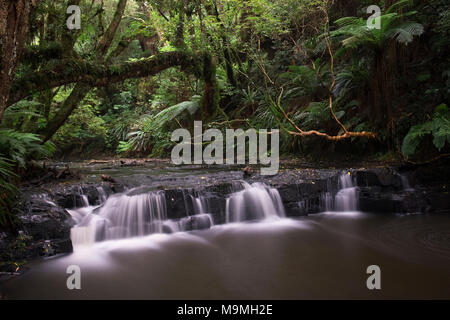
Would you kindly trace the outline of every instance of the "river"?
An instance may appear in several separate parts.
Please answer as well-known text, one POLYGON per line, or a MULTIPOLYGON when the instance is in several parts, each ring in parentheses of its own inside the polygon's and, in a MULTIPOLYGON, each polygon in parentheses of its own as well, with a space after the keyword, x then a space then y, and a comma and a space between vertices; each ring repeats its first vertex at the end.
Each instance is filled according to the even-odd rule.
POLYGON ((176 220, 167 216, 167 207, 160 191, 141 192, 134 189, 104 199, 103 204, 68 210, 78 223, 72 230, 73 254, 45 258, 31 263, 24 274, 3 284, 3 294, 9 299, 419 299, 450 299, 450 215, 436 214, 376 214, 358 211, 358 189, 349 173, 343 172, 339 178, 339 190, 326 198, 323 212, 302 217, 286 217, 285 209, 277 190, 262 183, 235 182, 233 192, 226 198, 224 223, 218 223, 213 215, 209 214, 211 204, 203 197, 193 195, 194 213, 189 217, 176 220), (81 268, 81 290, 69 290, 66 284, 68 277, 67 268, 74 265, 81 268), (366 283, 369 276, 366 269, 373 264, 380 267, 381 290, 369 290, 366 283))

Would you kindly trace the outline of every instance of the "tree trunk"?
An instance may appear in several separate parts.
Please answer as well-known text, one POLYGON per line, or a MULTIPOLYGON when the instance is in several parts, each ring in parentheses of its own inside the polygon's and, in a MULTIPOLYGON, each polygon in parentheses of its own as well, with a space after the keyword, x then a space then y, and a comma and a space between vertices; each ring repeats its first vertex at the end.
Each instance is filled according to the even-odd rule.
POLYGON ((185 4, 184 0, 180 1, 179 8, 179 17, 176 28, 175 35, 175 46, 180 49, 184 49, 186 47, 184 39, 185 15, 185 4))
POLYGON ((0 0, 0 124, 2 120, 4 111, 8 103, 10 90, 16 71, 17 66, 25 44, 29 29, 30 15, 38 0, 0 0))
POLYGON ((370 88, 372 108, 370 116, 373 120, 373 125, 379 128, 384 128, 386 131, 386 141, 389 150, 392 150, 393 146, 394 120, 394 113, 392 107, 392 98, 395 84, 393 80, 394 72, 393 68, 388 68, 385 52, 383 49, 376 52, 374 60, 374 70, 370 88))
POLYGON ((64 102, 62 106, 60 111, 50 120, 48 124, 44 129, 39 132, 42 138, 42 142, 44 143, 52 138, 52 137, 57 131, 67 120, 72 113, 90 90, 92 88, 88 85, 83 83, 77 83, 68 98, 64 102))
POLYGON ((218 110, 219 100, 220 99, 217 81, 216 78, 216 65, 214 60, 211 55, 205 53, 204 56, 203 75, 204 85, 203 108, 207 117, 210 118, 214 117, 217 110, 218 110))
POLYGON ((235 88, 237 87, 237 83, 233 68, 232 60, 231 51, 229 47, 229 42, 227 36, 226 38, 225 30, 223 22, 220 17, 219 9, 220 3, 218 4, 215 0, 214 3, 214 12, 216 19, 219 23, 221 30, 222 35, 221 37, 222 41, 223 55, 224 55, 227 78, 230 84, 235 88))

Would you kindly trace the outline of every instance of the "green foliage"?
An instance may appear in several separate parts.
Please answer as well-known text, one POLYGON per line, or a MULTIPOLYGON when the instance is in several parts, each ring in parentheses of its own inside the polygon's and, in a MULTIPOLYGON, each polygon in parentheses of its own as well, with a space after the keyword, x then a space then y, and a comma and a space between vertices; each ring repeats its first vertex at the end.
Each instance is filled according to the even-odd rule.
POLYGON ((13 181, 18 177, 13 170, 13 163, 8 159, 0 156, 0 220, 0 226, 8 224, 12 224, 14 221, 14 217, 11 212, 14 202, 16 195, 18 191, 13 181))
POLYGON ((413 38, 422 34, 425 31, 422 24, 404 19, 416 14, 415 10, 404 13, 398 13, 392 11, 398 11, 411 5, 413 1, 407 0, 402 0, 392 5, 385 13, 380 16, 380 20, 381 28, 368 28, 366 19, 354 17, 345 17, 337 20, 336 23, 340 28, 332 32, 332 36, 337 37, 343 37, 342 43, 344 49, 355 49, 363 46, 381 49, 385 46, 390 39, 406 45, 412 42, 413 38))
POLYGON ((327 65, 320 67, 320 59, 318 59, 313 66, 306 65, 302 66, 289 66, 289 72, 281 74, 281 77, 285 78, 293 82, 296 86, 286 92, 286 95, 302 96, 314 94, 319 87, 324 85, 328 79, 325 77, 329 74, 326 70, 327 65))
POLYGON ((424 137, 431 135, 433 136, 433 144, 440 152, 448 141, 450 144, 450 111, 446 104, 442 104, 436 108, 435 112, 431 121, 425 122, 425 123, 412 126, 410 130, 404 139, 402 147, 402 152, 408 157, 409 157, 415 154, 419 145, 422 141, 424 137))
POLYGON ((17 258, 23 256, 32 239, 32 237, 22 234, 16 238, 8 243, 7 249, 0 251, 0 270, 13 271, 21 267, 27 263, 27 261, 23 259, 17 258))
POLYGON ((191 101, 185 101, 165 109, 154 116, 153 116, 151 120, 147 121, 144 126, 144 130, 148 131, 157 130, 165 126, 168 122, 173 120, 180 115, 185 112, 191 115, 194 115, 200 107, 200 101, 201 97, 197 96, 193 96, 191 101))
POLYGON ((119 145, 118 151, 119 153, 130 152, 147 152, 153 148, 153 155, 163 155, 172 144, 170 141, 170 131, 166 132, 162 129, 176 119, 179 121, 185 115, 193 115, 200 107, 200 96, 194 96, 191 101, 185 101, 165 109, 153 116, 147 115, 142 118, 141 123, 138 130, 129 133, 127 142, 122 141, 119 145))
MULTIPOLYGON (((331 116, 327 100, 332 79, 330 58, 325 39, 329 25, 333 41, 335 85, 333 89, 335 114, 350 131, 375 131, 383 144, 388 140, 389 125, 396 136, 392 141, 403 141, 408 156, 421 151, 421 143, 428 135, 440 151, 448 140, 445 112, 436 112, 429 122, 418 124, 416 119, 424 119, 434 111, 429 108, 450 99, 450 65, 448 61, 450 42, 448 4, 442 0, 421 1, 401 0, 382 10, 381 30, 368 28, 366 10, 369 1, 353 1, 331 5, 329 0, 297 0, 147 1, 129 0, 123 17, 106 56, 99 55, 96 49, 115 13, 117 1, 80 1, 83 29, 67 33, 65 26, 66 6, 64 2, 41 0, 32 21, 25 57, 33 56, 30 61, 23 61, 16 72, 21 75, 65 62, 79 69, 86 65, 108 65, 114 75, 124 62, 141 61, 159 52, 184 50, 209 53, 217 67, 216 80, 220 93, 220 112, 212 117, 201 110, 201 96, 205 90, 204 80, 188 75, 183 68, 170 68, 153 77, 132 79, 120 83, 106 83, 104 87, 91 90, 53 138, 61 156, 72 152, 89 156, 101 156, 112 153, 166 155, 171 145, 170 132, 180 126, 190 128, 194 113, 205 122, 249 125, 255 128, 282 128, 281 149, 287 152, 303 152, 316 143, 315 139, 294 137, 285 132, 294 129, 281 113, 281 108, 302 129, 336 134, 340 128, 331 116)), ((61 107, 71 94, 74 83, 32 95, 5 110, 1 128, 11 130, 10 137, 22 132, 40 132, 60 114, 61 107)), ((33 156, 24 153, 24 148, 36 153, 27 144, 38 145, 37 136, 25 134, 20 138, 28 143, 15 145, 16 137, 9 142, 3 156, 13 161, 12 166, 23 165, 33 156)), ((377 143, 363 141, 358 147, 370 149, 377 143)), ((48 75, 50 81, 56 75, 65 70, 56 70, 48 75)), ((381 8, 387 1, 375 1, 381 8)))
POLYGON ((369 69, 364 59, 359 61, 355 61, 350 65, 343 68, 336 76, 336 81, 335 86, 333 92, 336 96, 343 96, 350 92, 363 88, 368 85, 369 78, 370 74, 369 69))
POLYGON ((9 158, 14 163, 20 167, 25 169, 27 161, 40 159, 51 156, 55 149, 54 145, 49 142, 42 144, 40 139, 37 135, 30 133, 23 133, 12 130, 0 130, 0 154, 9 158))
POLYGON ((311 102, 305 110, 298 113, 294 116, 294 120, 295 119, 305 127, 305 129, 311 129, 320 127, 324 127, 324 122, 329 121, 331 117, 329 108, 328 104, 325 100, 324 102, 311 102))
POLYGON ((1 129, 0 132, 0 217, 0 225, 11 224, 15 223, 15 218, 12 213, 12 209, 17 196, 18 190, 15 184, 18 177, 14 170, 17 168, 25 168, 28 161, 35 160, 51 156, 55 149, 52 143, 41 144, 39 137, 30 133, 23 133, 12 130, 1 129))
POLYGON ((30 121, 35 121, 42 125, 46 122, 44 117, 40 112, 41 107, 42 109, 42 104, 36 101, 32 100, 22 100, 6 109, 2 123, 2 127, 9 128, 14 128, 19 130, 26 126, 30 121))
POLYGON ((97 116, 97 108, 89 104, 85 104, 78 107, 76 111, 72 114, 64 125, 58 130, 53 139, 54 143, 62 150, 81 151, 87 146, 93 148, 98 147, 103 148, 105 144, 106 129, 104 120, 97 116))

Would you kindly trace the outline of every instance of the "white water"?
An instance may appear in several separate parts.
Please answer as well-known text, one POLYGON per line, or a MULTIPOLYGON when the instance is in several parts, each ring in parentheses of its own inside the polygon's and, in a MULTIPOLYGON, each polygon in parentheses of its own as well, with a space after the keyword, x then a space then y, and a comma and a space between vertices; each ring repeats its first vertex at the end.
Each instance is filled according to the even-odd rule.
MULTIPOLYGON (((86 196, 82 195, 85 207, 69 211, 77 224, 71 231, 71 236, 74 248, 87 245, 91 245, 95 242, 145 236, 156 233, 169 233, 208 229, 215 225, 211 212, 211 201, 207 196, 190 194, 185 200, 191 199, 195 215, 185 217, 177 221, 168 219, 165 195, 163 191, 138 194, 133 190, 107 198, 104 191, 101 187, 99 191, 100 201, 104 203, 99 206, 89 206, 86 196)), ((247 182, 242 181, 233 184, 233 193, 226 199, 225 214, 225 223, 232 223, 248 221, 259 221, 271 218, 282 218, 286 216, 284 207, 278 190, 261 183, 248 184, 247 182)), ((333 199, 331 192, 325 193, 322 200, 327 211, 332 210, 344 212, 352 212, 357 211, 358 188, 354 186, 351 175, 343 172, 339 179, 339 190, 333 199)))
POLYGON ((107 195, 104 189, 102 188, 104 187, 97 187, 97 191, 98 189, 100 203, 102 203, 106 202, 107 198, 107 195))
POLYGON ((340 211, 347 212, 358 211, 358 188, 354 184, 352 180, 351 173, 347 172, 341 175, 339 179, 339 190, 335 197, 335 211, 340 211))
POLYGON ((131 195, 125 194, 115 195, 106 200, 103 206, 97 207, 87 207, 75 210, 69 210, 69 212, 77 223, 76 227, 72 228, 71 233, 71 237, 75 247, 81 244, 87 244, 98 241, 127 238, 146 235, 163 231, 163 222, 167 219, 165 198, 163 192, 152 192, 147 194, 131 195))
MULTIPOLYGON (((72 242, 75 249, 81 246, 91 245, 95 242, 144 236, 156 233, 171 233, 185 231, 209 229, 214 225, 213 217, 210 213, 211 207, 210 200, 205 196, 196 196, 190 195, 194 209, 194 215, 183 218, 177 221, 168 219, 164 191, 139 194, 133 194, 133 190, 127 193, 112 196, 106 199, 106 193, 103 198, 99 190, 101 201, 105 200, 102 206, 89 206, 86 200, 85 207, 72 210, 68 210, 77 224, 71 231, 72 242)), ((226 202, 226 222, 238 222, 252 220, 261 220, 272 217, 285 217, 285 213, 281 198, 277 190, 260 183, 249 184, 245 182, 241 182, 233 186, 238 190, 229 197, 226 202)))
POLYGON ((401 178, 404 191, 408 192, 412 192, 415 191, 414 188, 411 187, 407 176, 405 175, 400 174, 400 176, 401 178))
POLYGON ((250 220, 260 220, 272 217, 285 217, 285 212, 280 195, 275 188, 270 188, 262 183, 255 183, 251 185, 245 182, 241 182, 242 186, 244 189, 233 194, 226 201, 226 223, 239 222, 250 220))
POLYGON ((198 196, 200 197, 192 197, 193 205, 195 214, 204 214, 209 213, 211 208, 207 197, 203 196, 198 196))
POLYGON ((322 205, 325 210, 325 211, 329 211, 333 210, 334 206, 334 201, 333 196, 331 192, 327 192, 322 195, 322 205))

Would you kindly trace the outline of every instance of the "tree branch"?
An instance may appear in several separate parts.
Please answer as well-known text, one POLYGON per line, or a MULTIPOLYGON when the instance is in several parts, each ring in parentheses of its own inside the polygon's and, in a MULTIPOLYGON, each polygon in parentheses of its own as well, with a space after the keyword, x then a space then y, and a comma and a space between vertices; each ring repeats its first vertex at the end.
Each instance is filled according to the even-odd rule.
POLYGON ((8 104, 9 106, 23 99, 33 93, 53 88, 78 82, 82 82, 88 84, 92 87, 102 87, 112 83, 121 82, 127 79, 145 77, 154 75, 170 67, 180 66, 183 70, 187 70, 200 77, 202 67, 199 55, 190 54, 186 52, 165 52, 151 57, 142 59, 134 62, 126 62, 122 64, 110 66, 83 61, 62 61, 52 68, 42 70, 38 72, 26 74, 17 78, 13 83, 8 104))
POLYGON ((105 32, 100 40, 96 50, 101 56, 104 56, 108 50, 113 40, 116 33, 118 27, 122 19, 123 14, 128 0, 120 0, 117 6, 116 12, 115 13, 113 19, 105 32))

